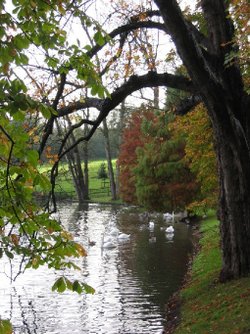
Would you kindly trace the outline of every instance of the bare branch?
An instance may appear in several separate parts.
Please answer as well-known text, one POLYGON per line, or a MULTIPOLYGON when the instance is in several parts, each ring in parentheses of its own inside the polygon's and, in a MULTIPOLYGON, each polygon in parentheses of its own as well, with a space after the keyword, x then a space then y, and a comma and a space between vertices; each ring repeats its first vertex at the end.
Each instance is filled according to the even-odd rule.
MULTIPOLYGON (((41 143, 38 151, 39 155, 40 157, 45 147, 47 141, 50 135, 51 133, 52 135, 54 121, 56 116, 54 115, 52 115, 50 119, 48 121, 45 127, 45 128, 41 143)), ((56 112, 57 108, 57 107, 61 97, 62 97, 66 81, 66 74, 64 73, 60 75, 61 77, 61 82, 60 82, 56 96, 52 104, 52 107, 56 112)))

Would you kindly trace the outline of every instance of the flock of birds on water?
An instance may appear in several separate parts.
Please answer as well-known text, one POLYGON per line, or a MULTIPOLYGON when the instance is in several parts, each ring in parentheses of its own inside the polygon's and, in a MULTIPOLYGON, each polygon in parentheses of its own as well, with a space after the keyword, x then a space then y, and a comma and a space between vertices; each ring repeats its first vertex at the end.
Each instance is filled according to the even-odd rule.
MULTIPOLYGON (((103 249, 112 249, 116 248, 118 243, 121 242, 125 242, 130 240, 131 234, 121 233, 117 227, 110 224, 108 232, 102 236, 102 240, 101 247, 103 249)), ((172 224, 167 227, 161 227, 161 230, 165 230, 166 236, 169 241, 172 241, 174 234, 175 230, 172 224)), ((166 213, 164 214, 163 215, 163 219, 168 223, 173 222, 174 220, 174 214, 166 213)), ((149 221, 148 224, 148 228, 151 234, 153 232, 155 228, 155 224, 153 221, 149 221)), ((95 246, 95 241, 88 240, 88 244, 91 246, 95 246)), ((149 242, 154 242, 156 241, 156 237, 152 236, 151 236, 149 240, 149 242)))

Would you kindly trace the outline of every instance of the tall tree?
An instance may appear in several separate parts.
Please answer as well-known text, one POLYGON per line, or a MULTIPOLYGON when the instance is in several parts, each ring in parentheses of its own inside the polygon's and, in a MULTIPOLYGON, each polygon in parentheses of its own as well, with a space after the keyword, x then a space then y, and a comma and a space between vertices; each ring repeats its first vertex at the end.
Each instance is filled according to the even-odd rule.
POLYGON ((133 112, 127 122, 125 129, 123 130, 122 143, 120 149, 120 153, 117 161, 119 169, 119 175, 120 195, 123 200, 128 203, 137 203, 136 191, 135 182, 135 175, 133 170, 137 165, 137 158, 136 151, 139 147, 143 147, 145 143, 146 138, 141 135, 141 126, 144 119, 151 120, 154 116, 151 110, 146 110, 146 107, 142 107, 138 110, 133 112))
POLYGON ((185 140, 185 156, 184 158, 189 167, 196 177, 197 181, 200 185, 200 190, 195 197, 195 201, 190 204, 189 208, 196 211, 205 212, 210 208, 217 209, 218 201, 218 180, 216 160, 212 130, 211 123, 202 104, 198 104, 188 115, 177 117, 175 122, 173 122, 171 127, 174 136, 181 137, 185 140))
POLYGON ((195 179, 184 160, 184 153, 185 143, 182 136, 174 137, 169 128, 173 115, 162 113, 155 116, 150 122, 144 120, 142 125, 141 138, 145 143, 143 147, 139 147, 136 151, 137 155, 137 164, 133 171, 135 175, 136 191, 137 198, 139 203, 152 210, 157 209, 163 211, 184 210, 193 200, 198 188, 195 179))
POLYGON ((156 0, 165 24, 174 42, 178 52, 184 64, 197 91, 206 105, 212 123, 216 144, 216 150, 219 168, 220 188, 220 209, 219 216, 221 223, 222 246, 223 252, 223 268, 221 274, 222 280, 232 277, 237 277, 248 274, 250 270, 250 247, 249 243, 250 231, 250 196, 249 192, 250 178, 249 165, 250 161, 249 148, 249 119, 246 112, 249 107, 249 99, 244 91, 241 73, 237 63, 225 67, 225 56, 236 48, 230 44, 234 35, 234 28, 231 21, 228 17, 227 4, 223 1, 212 1, 204 0, 200 2, 207 28, 206 47, 199 46, 196 35, 191 32, 176 1, 168 1, 156 0))

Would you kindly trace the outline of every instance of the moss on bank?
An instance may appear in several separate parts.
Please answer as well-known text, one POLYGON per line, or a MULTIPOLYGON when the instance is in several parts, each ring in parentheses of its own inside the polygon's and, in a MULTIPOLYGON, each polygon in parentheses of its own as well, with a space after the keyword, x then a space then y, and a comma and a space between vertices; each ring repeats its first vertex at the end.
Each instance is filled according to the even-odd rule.
POLYGON ((219 334, 246 334, 250 333, 250 277, 234 280, 223 284, 218 282, 218 278, 221 265, 221 254, 219 246, 219 222, 213 217, 202 222, 200 230, 201 234, 200 244, 201 248, 193 263, 190 279, 188 283, 180 293, 181 301, 181 322, 175 330, 173 334, 206 334, 210 333, 219 334))

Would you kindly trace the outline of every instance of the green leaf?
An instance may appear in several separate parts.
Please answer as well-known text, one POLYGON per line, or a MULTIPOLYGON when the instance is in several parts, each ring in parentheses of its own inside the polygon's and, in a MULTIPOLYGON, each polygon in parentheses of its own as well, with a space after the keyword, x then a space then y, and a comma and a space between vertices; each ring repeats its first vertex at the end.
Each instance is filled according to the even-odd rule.
POLYGON ((49 119, 51 117, 51 113, 50 108, 43 104, 40 104, 40 110, 44 118, 45 117, 47 119, 49 119))
POLYGON ((39 155, 37 151, 35 150, 30 150, 28 151, 27 152, 27 157, 28 161, 32 164, 33 167, 36 167, 38 163, 39 155))
POLYGON ((59 293, 63 293, 66 289, 67 288, 67 284, 65 279, 64 277, 60 277, 54 284, 52 287, 52 291, 53 291, 57 290, 59 293))
POLYGON ((95 289, 89 285, 85 283, 82 283, 82 285, 85 291, 85 293, 90 294, 94 294, 95 293, 95 289))
POLYGON ((6 250, 5 249, 5 253, 8 258, 13 259, 14 257, 14 255, 10 252, 6 250))
POLYGON ((105 43, 105 39, 101 32, 99 31, 97 31, 94 36, 94 39, 97 44, 101 46, 103 46, 105 43))
POLYGON ((43 174, 38 174, 35 176, 34 183, 35 186, 39 185, 42 189, 46 191, 51 189, 51 184, 47 176, 46 177, 46 173, 41 173, 43 174))
POLYGON ((25 115, 24 111, 20 110, 16 112, 13 114, 13 119, 18 122, 23 122, 25 119, 25 115))
POLYGON ((81 294, 83 290, 81 284, 80 285, 79 281, 75 280, 77 281, 74 281, 73 286, 73 291, 78 292, 76 293, 81 294))
POLYGON ((25 36, 21 34, 19 34, 15 36, 14 40, 14 44, 17 48, 21 50, 23 49, 27 49, 29 47, 30 43, 29 39, 25 36))
POLYGON ((18 66, 19 65, 27 65, 29 61, 29 59, 25 54, 21 53, 15 58, 15 61, 18 66))

